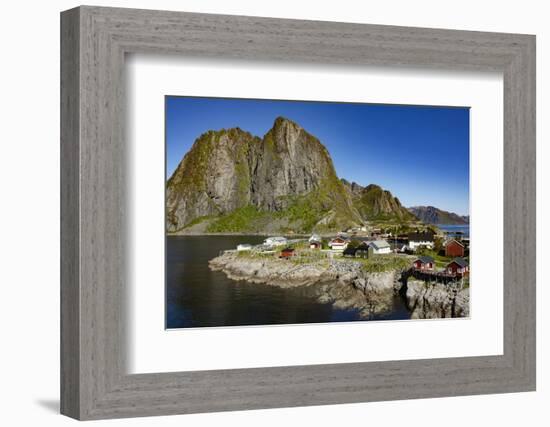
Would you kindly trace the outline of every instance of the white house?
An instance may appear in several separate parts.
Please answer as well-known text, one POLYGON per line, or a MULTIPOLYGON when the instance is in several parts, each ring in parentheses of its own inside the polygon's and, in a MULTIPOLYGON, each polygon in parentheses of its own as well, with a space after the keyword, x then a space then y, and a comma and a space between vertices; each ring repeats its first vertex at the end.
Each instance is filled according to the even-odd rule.
POLYGON ((309 239, 310 244, 312 242, 321 242, 321 237, 317 234, 312 234, 310 238, 309 239))
POLYGON ((376 254, 387 254, 391 253, 391 248, 388 242, 384 240, 377 240, 369 243, 369 247, 373 248, 373 253, 376 254))
POLYGON ((349 242, 350 241, 341 237, 337 237, 333 239, 328 243, 328 244, 331 249, 334 250, 343 251, 347 246, 349 242))
POLYGON ((287 239, 284 237, 268 237, 268 238, 264 240, 264 244, 270 246, 279 246, 286 245, 287 243, 287 239))
POLYGON ((237 251, 250 251, 252 249, 252 245, 248 244, 240 244, 238 245, 237 246, 237 251))
POLYGON ((408 238, 408 245, 410 250, 416 250, 420 246, 427 247, 433 249, 434 245, 434 234, 430 232, 424 232, 420 233, 409 233, 408 238))

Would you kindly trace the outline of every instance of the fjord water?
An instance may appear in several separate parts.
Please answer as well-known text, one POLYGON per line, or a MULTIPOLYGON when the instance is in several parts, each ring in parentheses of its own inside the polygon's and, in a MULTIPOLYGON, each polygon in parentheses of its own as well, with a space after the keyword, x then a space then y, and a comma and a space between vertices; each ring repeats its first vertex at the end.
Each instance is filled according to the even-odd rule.
MULTIPOLYGON (((265 237, 259 236, 168 236, 166 244, 166 325, 168 329, 179 328, 309 323, 355 321, 362 320, 357 310, 346 310, 334 308, 331 303, 322 303, 317 300, 314 289, 310 287, 301 287, 286 289, 260 284, 253 284, 243 281, 235 281, 228 278, 223 272, 211 271, 208 266, 208 261, 216 256, 223 250, 232 249, 241 243, 257 244, 262 242, 265 237)), ((394 311, 380 316, 372 320, 408 319, 409 314, 399 297, 396 297, 394 311)))
POLYGON ((443 231, 447 232, 450 237, 455 237, 458 235, 455 233, 462 233, 461 235, 464 237, 469 238, 470 236, 470 230, 469 224, 461 225, 454 225, 438 224, 437 227, 441 229, 443 231))

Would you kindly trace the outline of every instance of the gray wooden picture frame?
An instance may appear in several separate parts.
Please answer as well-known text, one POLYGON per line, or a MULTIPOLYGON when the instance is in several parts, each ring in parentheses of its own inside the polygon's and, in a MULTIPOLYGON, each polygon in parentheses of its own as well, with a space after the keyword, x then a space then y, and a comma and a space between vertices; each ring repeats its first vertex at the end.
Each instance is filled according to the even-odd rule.
POLYGON ((358 402, 527 391, 535 390, 535 36, 526 35, 351 24, 82 6, 61 13, 61 413, 81 420, 358 402), (127 275, 125 210, 126 169, 124 60, 127 53, 177 54, 186 56, 283 61, 326 64, 407 66, 455 70, 490 70, 504 73, 504 318, 503 355, 435 359, 127 375, 126 368, 125 284, 127 275))

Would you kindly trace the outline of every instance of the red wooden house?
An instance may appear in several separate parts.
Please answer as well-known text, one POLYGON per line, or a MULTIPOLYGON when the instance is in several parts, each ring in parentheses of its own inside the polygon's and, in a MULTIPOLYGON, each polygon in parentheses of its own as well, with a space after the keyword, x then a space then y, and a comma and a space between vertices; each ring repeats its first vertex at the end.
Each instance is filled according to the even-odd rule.
POLYGON ((281 251, 280 259, 281 258, 289 258, 295 255, 295 250, 292 248, 286 248, 281 251))
POLYGON ((465 251, 465 249, 464 244, 454 239, 449 241, 445 244, 445 256, 450 257, 464 257, 465 251))
POLYGON ((418 270, 433 270, 434 266, 434 260, 432 257, 428 256, 422 256, 418 258, 417 258, 413 263, 414 268, 418 270))
POLYGON ((457 257, 450 262, 446 267, 446 272, 449 274, 453 274, 459 277, 463 277, 469 275, 469 265, 467 261, 463 258, 457 257))

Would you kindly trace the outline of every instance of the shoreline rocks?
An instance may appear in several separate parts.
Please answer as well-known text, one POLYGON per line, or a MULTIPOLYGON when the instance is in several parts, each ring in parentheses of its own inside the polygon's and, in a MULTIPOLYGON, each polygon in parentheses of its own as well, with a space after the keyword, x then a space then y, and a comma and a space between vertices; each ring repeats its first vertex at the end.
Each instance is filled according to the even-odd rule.
POLYGON ((407 306, 411 313, 411 319, 418 319, 443 318, 465 317, 469 317, 469 288, 463 288, 457 283, 444 284, 436 283, 427 283, 417 280, 408 280, 405 293, 407 306))
POLYGON ((296 263, 289 260, 282 260, 271 257, 256 257, 240 256, 234 252, 227 252, 209 261, 209 268, 214 271, 221 271, 231 279, 286 288, 305 286, 311 287, 312 292, 322 304, 330 302, 337 308, 359 310, 361 317, 369 319, 393 310, 396 296, 402 298, 413 319, 469 317, 469 288, 462 289, 460 284, 431 284, 410 278, 397 269, 383 272, 365 272, 361 263, 353 260, 322 260, 305 263, 296 263))
POLYGON ((312 288, 312 292, 321 303, 333 303, 335 307, 346 309, 358 309, 362 317, 369 318, 385 312, 390 312, 393 308, 395 289, 399 289, 398 282, 400 274, 396 271, 390 271, 378 273, 366 273, 362 268, 362 264, 351 260, 339 261, 324 260, 302 264, 297 264, 288 260, 280 260, 272 258, 259 258, 245 257, 229 252, 215 258, 209 262, 210 268, 215 271, 222 271, 231 279, 239 281, 247 281, 251 283, 260 283, 283 288, 289 288, 301 286, 308 286, 312 288))

